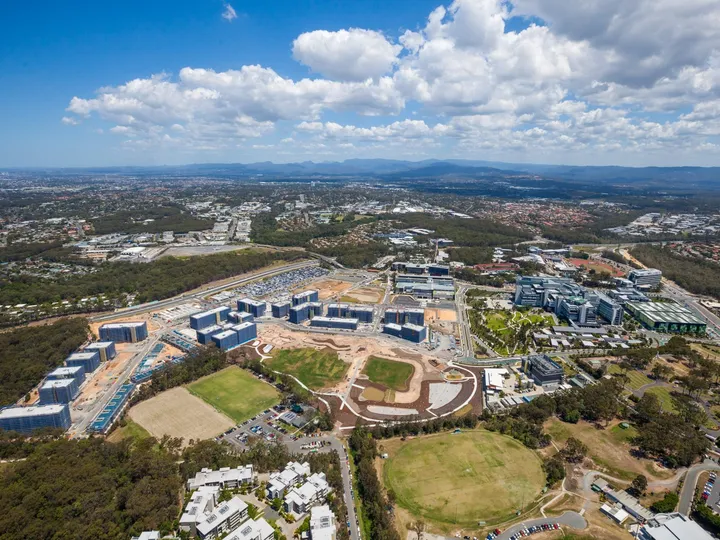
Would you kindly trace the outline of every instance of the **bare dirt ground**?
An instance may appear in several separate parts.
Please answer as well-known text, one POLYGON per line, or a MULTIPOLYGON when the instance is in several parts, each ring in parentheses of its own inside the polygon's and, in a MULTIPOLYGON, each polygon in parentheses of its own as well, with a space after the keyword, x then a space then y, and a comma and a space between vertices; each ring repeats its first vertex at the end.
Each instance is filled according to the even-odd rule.
POLYGON ((378 287, 363 287, 347 292, 343 297, 348 297, 361 303, 375 304, 381 301, 384 295, 384 290, 378 287))
POLYGON ((292 291, 294 293, 300 292, 312 288, 319 290, 319 300, 327 300, 338 297, 351 288, 352 283, 345 281, 333 279, 324 279, 314 283, 310 286, 305 285, 292 291))
POLYGON ((183 388, 177 387, 162 393, 129 409, 128 413, 131 419, 139 424, 158 439, 165 435, 184 438, 184 444, 188 444, 190 439, 197 440, 212 438, 234 426, 234 422, 229 418, 183 388))
MULTIPOLYGON (((444 366, 441 362, 437 367, 430 365, 431 357, 408 347, 398 347, 396 341, 382 336, 374 337, 365 337, 350 335, 335 335, 331 337, 319 334, 293 331, 280 324, 267 324, 258 325, 259 338, 265 343, 269 343, 280 349, 286 349, 312 347, 319 350, 329 348, 337 351, 339 358, 349 364, 348 377, 357 370, 361 372, 365 362, 371 355, 412 364, 415 369, 407 392, 395 392, 394 403, 409 404, 419 400, 421 393, 421 386, 424 381, 441 381, 444 366)), ((349 383, 346 379, 333 389, 342 392, 346 391, 349 383)), ((371 386, 368 380, 358 376, 356 386, 371 386)))
POLYGON ((76 401, 74 406, 83 407, 91 404, 115 382, 125 369, 128 363, 136 353, 132 350, 135 345, 116 343, 117 356, 108 362, 102 362, 97 370, 89 376, 76 401))

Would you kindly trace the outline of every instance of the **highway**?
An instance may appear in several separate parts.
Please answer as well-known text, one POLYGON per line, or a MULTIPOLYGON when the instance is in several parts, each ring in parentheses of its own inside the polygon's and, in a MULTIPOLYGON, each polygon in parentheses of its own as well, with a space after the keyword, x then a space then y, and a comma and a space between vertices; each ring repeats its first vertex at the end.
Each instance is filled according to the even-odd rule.
POLYGON ((249 274, 245 274, 241 277, 217 286, 212 287, 188 294, 186 293, 169 299, 147 303, 119 310, 109 314, 98 315, 89 319, 92 322, 102 322, 164 309, 186 303, 199 300, 203 298, 253 281, 270 277, 290 271, 319 265, 317 261, 304 261, 283 266, 260 272, 249 274))

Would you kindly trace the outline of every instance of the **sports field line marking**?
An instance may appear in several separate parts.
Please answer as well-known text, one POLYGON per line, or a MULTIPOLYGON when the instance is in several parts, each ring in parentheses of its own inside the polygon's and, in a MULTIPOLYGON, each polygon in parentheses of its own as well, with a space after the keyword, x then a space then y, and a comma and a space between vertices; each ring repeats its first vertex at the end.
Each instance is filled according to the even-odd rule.
POLYGON ((359 389, 363 389, 363 390, 366 388, 357 384, 352 384, 352 387, 358 388, 359 389))

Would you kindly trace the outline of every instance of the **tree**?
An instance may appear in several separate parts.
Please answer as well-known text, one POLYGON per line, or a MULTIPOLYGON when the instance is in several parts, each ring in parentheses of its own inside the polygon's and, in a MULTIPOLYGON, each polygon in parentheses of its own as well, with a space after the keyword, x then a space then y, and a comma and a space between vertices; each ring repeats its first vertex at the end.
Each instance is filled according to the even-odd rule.
POLYGON ((565 448, 560 451, 561 458, 570 463, 580 463, 586 455, 588 451, 587 446, 581 441, 573 437, 571 437, 567 440, 565 448))
POLYGON ((546 475, 546 482, 548 486, 553 486, 555 483, 564 479, 566 474, 565 466, 562 460, 555 457, 546 460, 543 464, 543 469, 546 475))
POLYGON ((646 490, 648 486, 648 480, 644 475, 640 474, 633 479, 631 486, 632 491, 638 496, 642 495, 646 490))
POLYGON ((422 520, 416 520, 411 523, 411 530, 416 533, 417 540, 422 540, 426 529, 426 523, 422 520))
POLYGON ((645 424, 653 421, 659 417, 662 412, 662 406, 657 395, 647 391, 640 399, 635 407, 635 418, 638 423, 645 424))
POLYGON ((676 493, 670 492, 666 493, 663 499, 659 501, 657 501, 651 506, 651 510, 657 513, 669 513, 674 511, 679 501, 679 497, 676 493))

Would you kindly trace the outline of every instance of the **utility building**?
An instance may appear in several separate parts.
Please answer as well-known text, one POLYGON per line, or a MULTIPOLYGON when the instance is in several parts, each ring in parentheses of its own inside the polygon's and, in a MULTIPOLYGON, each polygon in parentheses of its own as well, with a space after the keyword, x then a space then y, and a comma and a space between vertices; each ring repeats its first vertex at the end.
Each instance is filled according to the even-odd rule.
POLYGON ((116 355, 116 350, 114 342, 110 341, 102 341, 98 342, 95 342, 85 346, 83 350, 89 352, 96 351, 99 353, 100 359, 103 362, 113 359, 116 355))
POLYGON ((283 318, 289 315, 289 311, 291 306, 290 302, 278 302, 280 303, 275 303, 271 305, 272 315, 275 318, 283 318))
POLYGON ((558 385, 562 383, 564 379, 564 369, 547 355, 532 355, 524 358, 524 371, 539 385, 558 385))
POLYGON ((200 330, 207 327, 220 324, 228 320, 228 316, 231 311, 229 307, 223 306, 217 308, 190 316, 190 327, 195 330, 200 330))
POLYGON ((38 429, 47 428, 59 428, 65 430, 69 429, 71 424, 70 411, 67 404, 52 404, 50 405, 41 405, 26 407, 12 407, 4 409, 0 411, 0 429, 8 431, 13 431, 24 434, 31 434, 38 429))
POLYGON ((99 332, 100 339, 103 341, 113 341, 116 343, 134 343, 145 340, 148 337, 147 322, 127 322, 125 323, 116 323, 106 324, 100 327, 99 332))
POLYGON ((292 296, 292 304, 295 306, 305 303, 312 302, 319 302, 319 292, 316 290, 309 290, 301 293, 296 294, 292 296))
POLYGON ((87 351, 85 352, 80 352, 74 353, 67 357, 65 361, 66 366, 70 367, 73 366, 82 366, 86 374, 92 373, 99 367, 100 361, 99 351, 87 351))
POLYGON ((76 380, 72 378, 67 379, 51 380, 47 380, 40 386, 39 391, 40 402, 42 405, 53 404, 64 404, 71 403, 75 398, 79 391, 79 386, 76 380))
POLYGON ((238 311, 243 311, 252 314, 256 318, 264 316, 266 308, 266 303, 261 301, 257 301, 250 298, 245 298, 237 302, 238 311))

